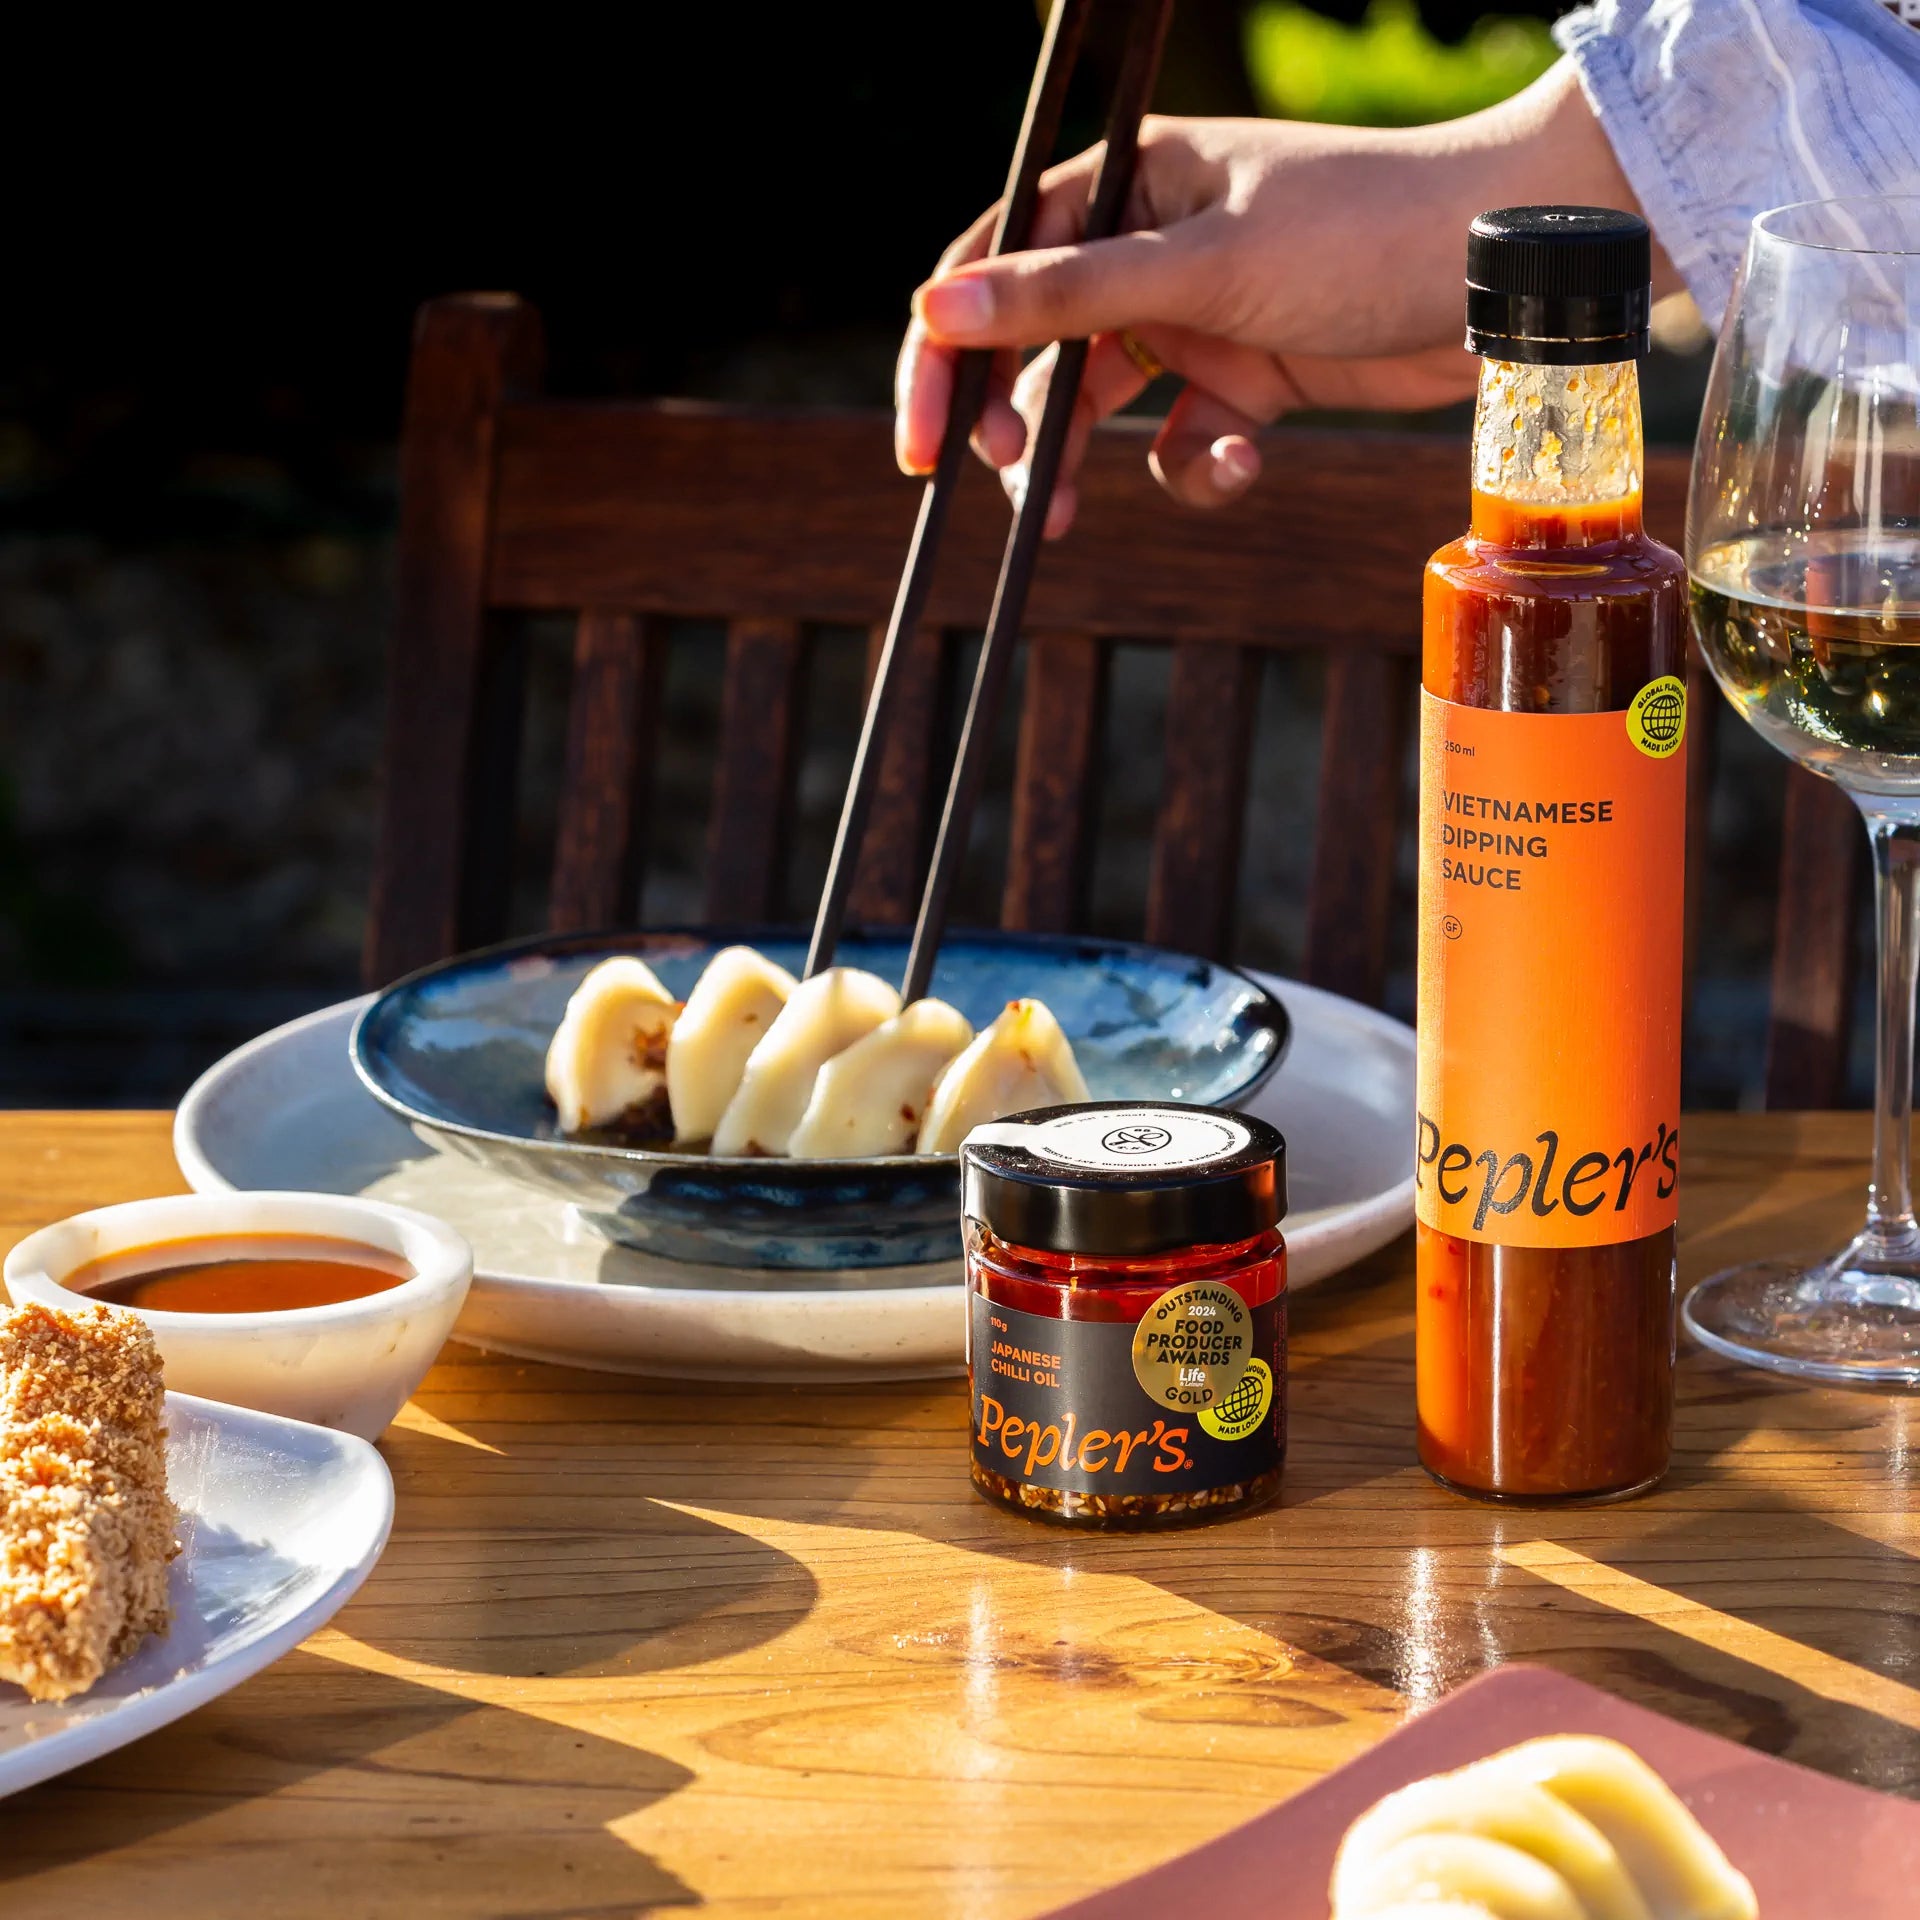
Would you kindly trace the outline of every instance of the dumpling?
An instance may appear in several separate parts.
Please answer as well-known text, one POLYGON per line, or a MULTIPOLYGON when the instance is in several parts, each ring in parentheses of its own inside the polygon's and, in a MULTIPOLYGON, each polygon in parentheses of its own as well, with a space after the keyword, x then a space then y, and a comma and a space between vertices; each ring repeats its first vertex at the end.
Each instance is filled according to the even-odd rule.
POLYGON ((716 1156, 783 1155, 807 1107, 819 1069, 827 1061, 900 1011, 898 992, 874 974, 837 966, 799 984, 748 1058, 740 1084, 715 1127, 711 1150, 716 1156))
POLYGON ((1050 1010, 1036 999, 1015 1000, 949 1064, 936 1084, 919 1132, 918 1152, 954 1153, 974 1126, 1045 1106, 1087 1100, 1090 1096, 1068 1041, 1050 1010))
POLYGON ((1418 1781, 1380 1801, 1353 1829, 1336 1868, 1332 1891, 1336 1911, 1368 1911, 1356 1903, 1355 1885, 1373 1871, 1373 1863, 1412 1835, 1442 1833, 1472 1834, 1518 1848, 1551 1868, 1572 1889, 1587 1920, 1649 1920, 1648 1912, 1612 1843, 1599 1829, 1540 1786, 1516 1777, 1498 1791, 1489 1791, 1489 1777, 1477 1767, 1418 1781))
POLYGON ((561 1131, 570 1134, 632 1116, 636 1124, 665 1126, 666 1053, 679 1006, 644 961, 632 956, 615 956, 593 967, 574 991, 547 1050, 545 1072, 547 1090, 558 1110, 561 1131))
POLYGON ((1501 1920, 1594 1920, 1561 1874, 1525 1850, 1475 1834, 1442 1831, 1416 1833, 1337 1872, 1334 1920, 1371 1920, 1404 1904, 1450 1899, 1481 1907, 1501 1920))
POLYGON ((1449 1898, 1436 1900, 1421 1899, 1374 1909, 1367 1920, 1502 1920, 1500 1915, 1477 1902, 1449 1898))
POLYGON ((800 1158, 859 1157, 905 1153, 913 1149, 922 1116, 941 1070, 974 1039, 972 1026, 955 1008, 935 998, 916 1001, 827 1061, 819 1071, 804 1115, 789 1140, 788 1153, 800 1158))
POLYGON ((1330 1890, 1333 1920, 1390 1920, 1455 1912, 1501 1920, 1756 1920, 1753 1889, 1662 1779, 1630 1749, 1608 1739, 1568 1735, 1535 1740, 1389 1795, 1354 1822, 1340 1846, 1330 1890))
POLYGON ((750 947, 732 946, 716 954, 704 969, 673 1027, 667 1050, 665 1070, 676 1144, 686 1145, 710 1139, 741 1081, 748 1058, 795 990, 794 976, 750 947))
POLYGON ((1480 1763, 1504 1793, 1517 1781, 1533 1783, 1580 1815, 1609 1840, 1637 1886, 1653 1920, 1748 1920, 1758 1911, 1752 1888, 1659 1774, 1627 1746, 1598 1736, 1558 1735, 1532 1740, 1480 1763))

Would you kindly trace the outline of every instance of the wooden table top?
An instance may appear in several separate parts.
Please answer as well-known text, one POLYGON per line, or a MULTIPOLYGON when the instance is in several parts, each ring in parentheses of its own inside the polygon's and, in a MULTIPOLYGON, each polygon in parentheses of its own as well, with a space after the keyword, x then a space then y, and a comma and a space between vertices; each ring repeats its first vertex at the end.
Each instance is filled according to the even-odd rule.
MULTIPOLYGON (((1858 1781, 1920 1794, 1920 1537, 1911 1507, 1920 1400, 1788 1387, 1690 1353, 1684 1358, 1677 1467, 1661 1490, 1630 1505, 1553 1513, 1494 1511, 1443 1494, 1413 1464, 1410 1242, 1295 1300, 1291 1451, 1283 1504, 1257 1517, 1176 1536, 1072 1536, 998 1512, 969 1493, 960 1384, 822 1390, 685 1388, 493 1358, 453 1345, 383 1445, 398 1487, 398 1524, 383 1562, 332 1626, 234 1693, 111 1757, 0 1804, 0 1908, 12 1920, 41 1916, 624 1916, 695 1904, 712 1915, 1025 1916, 1161 1861, 1247 1818, 1360 1751, 1421 1704, 1502 1659, 1539 1660, 1708 1729, 1858 1781)), ((1682 1279, 1744 1257, 1838 1245, 1857 1224, 1866 1174, 1865 1116, 1698 1116, 1688 1125, 1682 1279)), ((79 1208, 179 1188, 163 1115, 0 1115, 0 1224, 15 1235, 79 1208)))

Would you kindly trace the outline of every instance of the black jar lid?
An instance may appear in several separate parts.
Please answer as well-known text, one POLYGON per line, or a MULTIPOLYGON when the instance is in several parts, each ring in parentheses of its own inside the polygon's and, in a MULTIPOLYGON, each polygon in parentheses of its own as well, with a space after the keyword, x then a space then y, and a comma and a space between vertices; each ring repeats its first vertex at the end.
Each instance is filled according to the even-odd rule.
POLYGON ((1467 347, 1476 354, 1510 362, 1557 364, 1599 364, 1643 357, 1650 348, 1651 238, 1647 223, 1637 215, 1614 209, 1576 206, 1526 206, 1491 210, 1476 217, 1468 230, 1467 347))
POLYGON ((1285 1140, 1275 1127, 1247 1114, 1180 1104, 1093 1102, 1050 1107, 974 1130, 962 1145, 963 1209, 1001 1239, 1017 1246, 1088 1255, 1151 1256, 1190 1247, 1243 1241, 1272 1227, 1286 1214, 1285 1140))

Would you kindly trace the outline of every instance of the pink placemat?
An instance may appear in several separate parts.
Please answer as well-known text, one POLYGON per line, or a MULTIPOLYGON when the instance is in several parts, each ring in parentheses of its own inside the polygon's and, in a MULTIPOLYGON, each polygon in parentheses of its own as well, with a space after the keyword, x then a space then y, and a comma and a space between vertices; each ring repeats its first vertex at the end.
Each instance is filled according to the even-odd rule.
POLYGON ((1920 1806, 1844 1783, 1701 1732, 1541 1667, 1510 1666, 1480 1677, 1414 1718, 1365 1754, 1283 1804, 1187 1855, 1119 1886, 1059 1909, 1050 1920, 1219 1920, 1222 1914, 1260 1916, 1260 1920, 1328 1920, 1327 1885, 1338 1843, 1353 1820, 1386 1793, 1433 1773, 1451 1769, 1549 1732, 1600 1734, 1629 1745, 1658 1770, 1755 1886, 1762 1920, 1915 1920, 1920 1914, 1920 1806))

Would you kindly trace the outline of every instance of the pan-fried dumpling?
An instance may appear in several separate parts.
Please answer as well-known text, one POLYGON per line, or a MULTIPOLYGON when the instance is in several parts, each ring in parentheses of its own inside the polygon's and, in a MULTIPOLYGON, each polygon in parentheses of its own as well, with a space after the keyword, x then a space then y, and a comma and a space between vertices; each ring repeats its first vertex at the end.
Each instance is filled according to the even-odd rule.
POLYGON ((1637 1886, 1653 1920, 1752 1920, 1758 1909, 1752 1888, 1659 1774, 1627 1746, 1598 1736, 1558 1735, 1533 1740, 1480 1762, 1503 1793, 1516 1781, 1532 1782, 1580 1815, 1609 1840, 1637 1886))
POLYGON ((1049 1105, 1086 1101, 1090 1096, 1068 1041, 1048 1007, 1035 999, 1014 1000, 944 1071, 934 1089, 917 1140, 921 1153, 953 1153, 974 1126, 1049 1105))
POLYGON ((1655 1771, 1629 1749, 1608 1739, 1568 1735, 1534 1740, 1460 1770, 1416 1783, 1382 1800, 1352 1825, 1339 1850, 1331 1888, 1332 1920, 1436 1920, 1454 1901, 1463 1913, 1499 1920, 1757 1920, 1753 1889, 1655 1771))
POLYGON ((1403 1904, 1451 1898, 1482 1907, 1501 1920, 1592 1920, 1561 1874, 1526 1851, 1477 1834, 1439 1831, 1417 1833, 1336 1870, 1336 1884, 1345 1883, 1345 1892, 1334 1907, 1334 1920, 1376 1920, 1377 1914, 1403 1904))
POLYGON ((875 1156, 911 1152, 934 1084, 942 1069, 974 1039, 971 1024, 948 1003, 927 997, 912 1004, 827 1061, 818 1073, 806 1111, 790 1138, 788 1153, 803 1158, 875 1156))
POLYGON ((1478 1902, 1449 1899, 1438 1900, 1419 1899, 1376 1909, 1368 1915, 1368 1920, 1501 1920, 1501 1916, 1478 1902))
POLYGON ((545 1074, 547 1089, 558 1110, 561 1131, 570 1134, 632 1117, 637 1125, 665 1127, 666 1052, 679 1007, 646 963, 633 956, 615 956, 593 967, 574 991, 547 1050, 545 1074))
POLYGON ((794 976, 750 947, 733 945, 714 955, 691 992, 673 1028, 667 1049, 665 1070, 676 1144, 686 1145, 710 1139, 742 1079, 747 1060, 795 989, 794 976))
POLYGON ((799 984, 748 1058, 740 1084, 716 1125, 711 1150, 716 1156, 783 1155, 807 1107, 819 1069, 835 1055, 895 1015, 901 1007, 897 991, 876 976, 857 969, 836 966, 799 984))
POLYGON ((1440 1833, 1471 1833, 1521 1850, 1554 1870, 1576 1894, 1586 1920, 1649 1920, 1648 1912, 1614 1846, 1600 1830, 1538 1785, 1516 1777, 1500 1791, 1490 1791, 1486 1775, 1472 1768, 1415 1782, 1382 1800, 1353 1828, 1336 1869, 1332 1891, 1336 1912, 1354 1903, 1356 1885, 1371 1873, 1373 1863, 1412 1835, 1440 1833))

